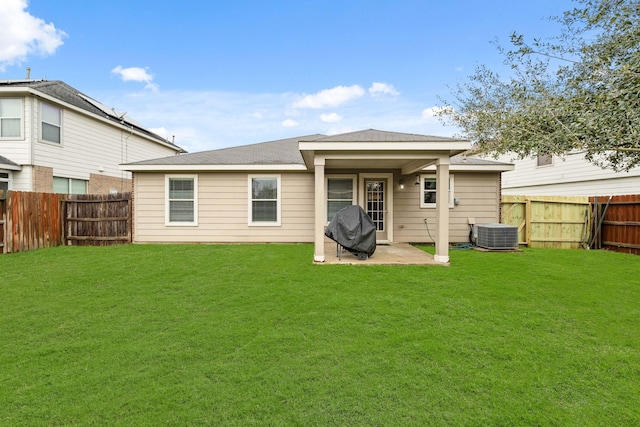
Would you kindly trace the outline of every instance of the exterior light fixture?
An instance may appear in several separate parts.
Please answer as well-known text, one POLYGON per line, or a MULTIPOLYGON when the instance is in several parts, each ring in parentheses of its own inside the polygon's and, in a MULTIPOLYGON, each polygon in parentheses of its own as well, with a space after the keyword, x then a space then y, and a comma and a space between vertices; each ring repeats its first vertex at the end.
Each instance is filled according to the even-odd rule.
POLYGON ((416 175, 416 181, 414 185, 419 186, 420 184, 420 175, 416 175))
POLYGON ((399 182, 399 187, 402 191, 404 188, 404 183, 403 179, 400 179, 399 182))

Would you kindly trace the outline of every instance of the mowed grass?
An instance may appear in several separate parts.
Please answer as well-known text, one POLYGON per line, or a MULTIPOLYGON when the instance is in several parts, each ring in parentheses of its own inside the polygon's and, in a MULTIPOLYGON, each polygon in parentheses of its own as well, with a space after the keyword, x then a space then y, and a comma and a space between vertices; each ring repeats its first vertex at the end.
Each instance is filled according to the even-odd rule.
POLYGON ((312 265, 312 245, 132 245, 116 247, 64 247, 0 256, 0 425, 156 425, 441 426, 640 426, 640 257, 599 251, 526 250, 520 253, 451 252, 451 266, 372 266, 312 265))

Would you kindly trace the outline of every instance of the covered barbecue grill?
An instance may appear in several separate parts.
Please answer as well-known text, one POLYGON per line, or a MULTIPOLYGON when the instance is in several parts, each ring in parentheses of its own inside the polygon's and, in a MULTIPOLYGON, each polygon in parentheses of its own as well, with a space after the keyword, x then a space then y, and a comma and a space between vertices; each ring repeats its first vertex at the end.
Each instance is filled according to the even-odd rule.
POLYGON ((325 230, 325 235, 336 242, 338 245, 338 255, 339 257, 341 247, 353 254, 357 256, 359 260, 365 260, 375 252, 376 246, 376 226, 366 212, 359 205, 349 205, 337 212, 334 217, 325 230))

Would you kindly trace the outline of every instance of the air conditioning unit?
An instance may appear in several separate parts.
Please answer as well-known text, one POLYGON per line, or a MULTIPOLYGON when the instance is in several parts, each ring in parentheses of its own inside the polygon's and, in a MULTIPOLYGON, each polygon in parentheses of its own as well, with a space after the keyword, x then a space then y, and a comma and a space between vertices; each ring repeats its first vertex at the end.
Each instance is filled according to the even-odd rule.
POLYGON ((474 225, 473 236, 474 243, 479 247, 490 249, 497 249, 501 250, 518 248, 518 227, 504 224, 479 224, 481 225, 474 225))

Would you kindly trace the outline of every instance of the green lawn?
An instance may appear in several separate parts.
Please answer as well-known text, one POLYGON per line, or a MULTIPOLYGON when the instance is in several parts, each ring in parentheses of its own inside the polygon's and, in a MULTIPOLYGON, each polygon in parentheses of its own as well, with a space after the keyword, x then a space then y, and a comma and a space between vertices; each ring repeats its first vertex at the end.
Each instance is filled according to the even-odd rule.
POLYGON ((0 256, 0 425, 157 425, 438 426, 640 426, 640 257, 599 251, 526 250, 521 253, 451 252, 451 266, 374 266, 312 265, 312 245, 132 245, 116 247, 63 247, 0 256))

